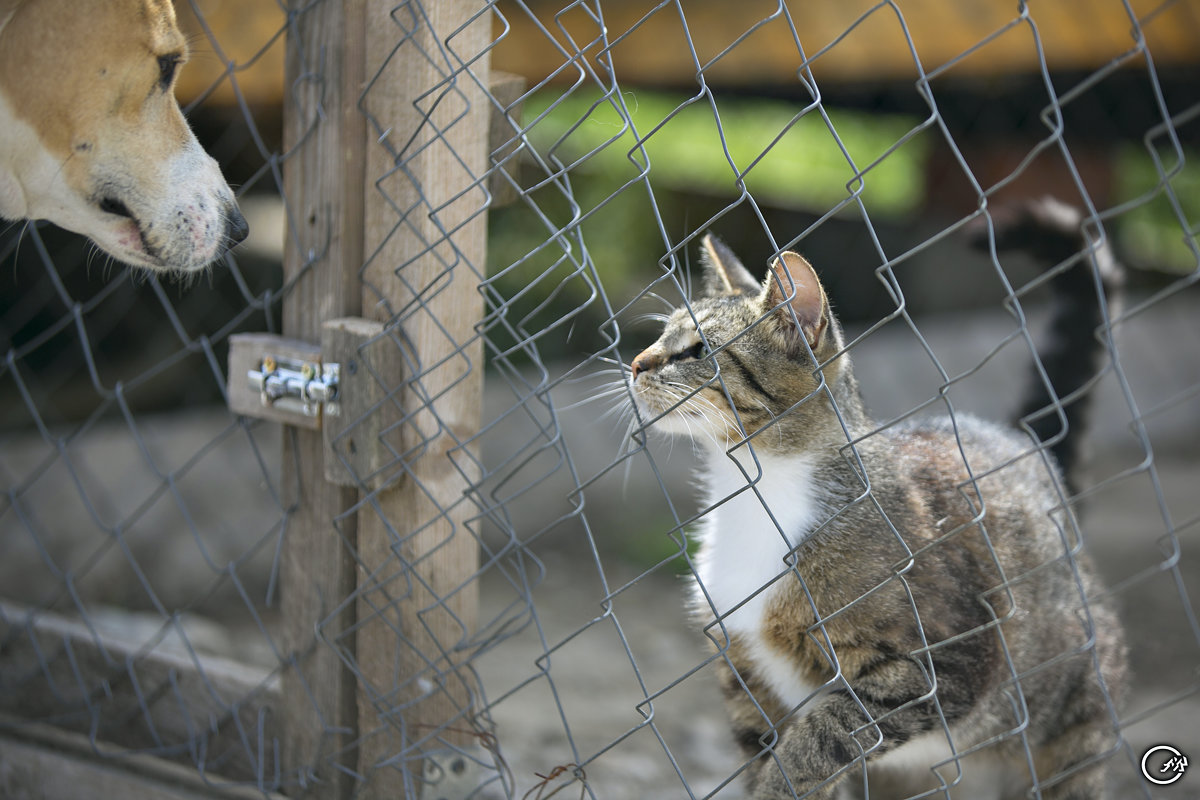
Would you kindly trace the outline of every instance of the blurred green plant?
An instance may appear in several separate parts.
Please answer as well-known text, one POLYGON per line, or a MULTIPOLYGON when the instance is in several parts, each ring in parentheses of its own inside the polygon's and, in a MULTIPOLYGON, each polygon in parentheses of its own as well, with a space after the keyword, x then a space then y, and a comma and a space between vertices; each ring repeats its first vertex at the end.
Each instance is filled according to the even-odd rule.
POLYGON ((823 213, 859 189, 872 215, 893 216, 909 213, 922 207, 928 138, 917 135, 896 147, 919 122, 912 116, 826 109, 828 122, 817 107, 804 109, 794 102, 770 99, 689 97, 678 93, 640 90, 625 92, 620 98, 577 92, 564 97, 553 91, 539 93, 526 102, 525 120, 541 118, 528 134, 537 148, 569 163, 586 158, 579 166, 589 171, 633 176, 645 166, 654 185, 731 197, 741 194, 739 179, 761 204, 823 213))
MULTIPOLYGON (((670 517, 663 516, 621 532, 613 543, 618 556, 628 563, 643 569, 649 569, 665 562, 670 562, 669 572, 680 575, 689 573, 689 566, 680 549, 681 533, 677 532, 671 534, 663 533, 672 529, 674 522, 670 517)), ((686 551, 694 559, 698 550, 698 539, 686 537, 686 551)))
POLYGON ((553 356, 575 349, 593 350, 602 343, 596 332, 608 313, 597 305, 592 276, 578 270, 577 242, 559 233, 578 228, 611 298, 631 298, 664 274, 659 262, 669 247, 663 232, 678 236, 688 224, 700 224, 711 213, 692 209, 728 206, 748 190, 760 206, 822 214, 858 190, 873 218, 899 218, 917 211, 924 202, 926 137, 916 136, 897 146, 918 123, 914 117, 827 109, 829 124, 815 108, 804 114, 796 103, 770 99, 722 98, 715 106, 680 93, 640 90, 615 97, 547 89, 526 100, 522 115, 532 147, 558 174, 554 181, 527 160, 522 177, 527 198, 492 212, 489 261, 495 295, 513 301, 502 311, 516 334, 512 341, 540 332, 543 355, 553 356), (857 180, 849 159, 866 175, 857 180))
POLYGON ((1116 155, 1116 175, 1117 197, 1123 200, 1154 194, 1152 199, 1121 216, 1116 222, 1116 236, 1128 259, 1136 266, 1172 273, 1187 273, 1197 269, 1196 240, 1196 225, 1200 217, 1200 152, 1184 149, 1181 157, 1172 150, 1159 150, 1155 159, 1143 146, 1130 144, 1119 148, 1116 155), (1186 236, 1170 199, 1164 189, 1164 174, 1168 180, 1191 233, 1186 236))

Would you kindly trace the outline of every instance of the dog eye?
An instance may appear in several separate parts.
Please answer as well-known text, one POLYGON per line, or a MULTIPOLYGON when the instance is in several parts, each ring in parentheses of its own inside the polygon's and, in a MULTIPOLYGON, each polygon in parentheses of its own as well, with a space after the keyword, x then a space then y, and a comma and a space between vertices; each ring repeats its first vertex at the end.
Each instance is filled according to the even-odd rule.
POLYGON ((157 59, 159 71, 159 85, 164 90, 168 89, 174 80, 181 58, 178 54, 174 53, 160 56, 157 59))

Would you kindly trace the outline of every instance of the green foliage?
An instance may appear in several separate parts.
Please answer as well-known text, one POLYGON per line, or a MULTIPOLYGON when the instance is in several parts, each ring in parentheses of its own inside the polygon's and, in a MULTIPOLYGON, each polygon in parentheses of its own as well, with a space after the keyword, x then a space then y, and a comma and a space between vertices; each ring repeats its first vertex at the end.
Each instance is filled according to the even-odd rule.
POLYGON ((626 93, 618 98, 575 93, 561 98, 554 92, 543 92, 526 103, 526 120, 546 114, 532 129, 530 136, 541 152, 552 152, 567 164, 588 157, 580 166, 592 172, 633 178, 648 168, 652 185, 732 197, 742 194, 742 183, 762 205, 822 212, 860 190, 872 214, 899 215, 918 209, 923 201, 924 167, 928 149, 925 138, 917 135, 891 153, 887 152, 917 126, 913 117, 827 109, 827 119, 816 106, 806 109, 788 101, 734 98, 719 101, 649 90, 626 93))
MULTIPOLYGON (((686 574, 689 570, 688 563, 681 552, 680 545, 682 534, 677 531, 668 535, 663 532, 674 527, 674 521, 668 517, 661 517, 635 528, 627 529, 614 544, 618 555, 625 561, 642 569, 648 569, 669 560, 671 564, 670 569, 674 574, 686 574)), ((686 549, 691 558, 696 555, 698 544, 696 540, 689 537, 686 541, 686 549)))
POLYGON ((1153 198, 1120 217, 1117 222, 1117 236, 1130 261, 1139 266, 1174 273, 1186 273, 1197 269, 1196 223, 1200 218, 1200 161, 1197 152, 1185 149, 1181 155, 1171 150, 1158 151, 1156 159, 1141 146, 1129 145, 1118 150, 1116 166, 1117 196, 1123 200, 1145 196, 1153 198), (1186 221, 1182 224, 1165 188, 1169 185, 1186 221), (1185 234, 1185 227, 1192 232, 1185 234))
POLYGON ((555 174, 526 160, 521 180, 528 198, 491 213, 489 255, 492 297, 512 302, 500 312, 505 319, 489 332, 493 342, 503 338, 500 328, 512 327, 515 341, 541 331, 540 349, 548 357, 603 346, 603 337, 596 334, 611 312, 598 304, 594 284, 599 276, 610 298, 629 299, 664 275, 659 262, 668 248, 663 232, 680 236, 683 226, 704 222, 713 207, 733 203, 748 189, 759 206, 824 213, 859 190, 873 217, 903 216, 917 210, 924 201, 925 137, 915 136, 871 166, 915 128, 915 118, 828 110, 828 123, 817 108, 806 112, 793 102, 740 98, 721 99, 714 110, 707 99, 656 91, 628 92, 619 98, 546 90, 526 100, 522 115, 533 148, 555 174), (581 271, 580 233, 600 276, 581 271), (850 159, 864 176, 856 180, 850 159))

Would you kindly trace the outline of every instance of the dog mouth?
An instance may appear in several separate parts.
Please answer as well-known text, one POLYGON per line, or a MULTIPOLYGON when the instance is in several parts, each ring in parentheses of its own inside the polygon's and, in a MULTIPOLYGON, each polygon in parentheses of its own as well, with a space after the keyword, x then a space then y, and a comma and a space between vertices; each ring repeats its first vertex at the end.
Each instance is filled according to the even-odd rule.
POLYGON ((103 227, 93 238, 110 255, 133 265, 159 270, 186 272, 197 269, 211 262, 222 252, 243 241, 248 233, 248 226, 231 196, 225 208, 218 203, 218 211, 214 215, 212 198, 193 198, 167 219, 141 207, 137 193, 127 194, 110 185, 92 196, 92 207, 99 211, 104 220, 103 227), (139 211, 135 212, 123 197, 130 197, 139 211))
POLYGON ((125 204, 124 202, 117 198, 110 196, 106 196, 101 198, 98 204, 101 211, 105 213, 130 219, 136 221, 133 214, 125 204))
POLYGON ((138 255, 145 264, 153 267, 162 266, 164 262, 159 253, 155 250, 147 239, 141 222, 130 209, 123 200, 112 195, 104 195, 97 201, 97 206, 103 213, 117 217, 129 220, 131 229, 125 234, 121 244, 138 255))

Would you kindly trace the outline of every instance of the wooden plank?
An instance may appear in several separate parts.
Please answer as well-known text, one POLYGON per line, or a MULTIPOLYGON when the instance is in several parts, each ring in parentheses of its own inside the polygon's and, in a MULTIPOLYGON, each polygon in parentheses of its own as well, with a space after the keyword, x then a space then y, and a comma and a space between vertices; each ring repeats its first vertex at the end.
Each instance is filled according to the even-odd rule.
POLYGON ((272 743, 277 738, 278 685, 268 672, 219 658, 199 655, 186 656, 102 635, 83 624, 50 612, 0 602, 0 712, 23 721, 48 723, 132 750, 151 750, 165 758, 196 767, 198 754, 203 752, 202 771, 233 780, 250 781, 271 780, 278 768, 272 743))
POLYGON ((527 80, 522 76, 506 72, 492 71, 488 81, 489 93, 497 105, 491 107, 488 140, 488 148, 491 161, 499 167, 489 176, 488 190, 491 195, 491 207, 496 208, 511 204, 520 197, 520 157, 517 153, 519 146, 517 137, 522 116, 523 96, 527 89, 527 80))
MULTIPOLYGON (((526 76, 534 84, 549 78, 559 86, 578 81, 582 73, 566 61, 580 47, 595 69, 610 57, 625 86, 670 86, 696 90, 696 66, 691 55, 693 47, 705 67, 704 84, 715 89, 776 87, 801 92, 796 73, 802 62, 796 43, 797 35, 819 84, 910 80, 916 73, 907 33, 926 73, 961 56, 1020 16, 1017 4, 957 2, 953 0, 908 0, 897 7, 872 1, 786 3, 791 24, 774 3, 732 3, 727 0, 693 0, 681 5, 640 0, 606 4, 602 21, 577 7, 564 13, 565 2, 541 0, 504 7, 505 35, 494 48, 494 67, 526 76), (748 31, 750 35, 731 51, 723 52, 748 31), (870 15, 850 31, 860 16, 869 10, 870 15)), ((1040 52, 1026 24, 1019 24, 952 68, 958 79, 1039 73, 1043 55, 1050 70, 1094 70, 1134 47, 1126 5, 1105 0, 1075 0, 1069 3, 1041 3, 1028 6, 1042 42, 1040 52)), ((1188 3, 1174 3, 1139 30, 1159 66, 1197 64, 1200 18, 1188 3)))
MULTIPOLYGON (((289 219, 284 265, 288 291, 283 310, 284 334, 316 343, 323 320, 359 313, 358 269, 363 257, 362 216, 366 123, 357 106, 364 79, 365 0, 325 3, 292 0, 286 68, 284 186, 289 219)), ((355 517, 347 512, 358 500, 356 492, 324 480, 324 442, 320 432, 288 427, 283 440, 283 478, 289 513, 281 566, 281 605, 284 621, 283 644, 294 665, 283 673, 283 689, 290 702, 285 706, 283 759, 287 773, 298 785, 288 793, 296 797, 344 798, 353 793, 356 737, 355 680, 342 657, 353 652, 354 605, 346 601, 354 590, 355 517)))
POLYGON ((7 800, 94 800, 98 798, 119 798, 126 800, 284 800, 280 794, 232 785, 220 785, 204 778, 193 769, 91 740, 85 735, 69 733, 55 727, 28 723, 0 715, 0 789, 7 800))
POLYGON ((326 479, 343 486, 377 488, 395 479, 397 454, 403 445, 401 431, 402 408, 393 366, 397 359, 403 361, 402 344, 393 336, 385 334, 382 323, 357 317, 326 321, 323 328, 322 349, 328 359, 340 365, 339 415, 327 417, 324 427, 326 479))
POLYGON ((227 389, 228 406, 233 413, 314 430, 321 429, 322 415, 307 416, 276 406, 262 403, 260 392, 249 385, 247 372, 260 369, 261 357, 267 355, 321 364, 321 351, 318 345, 267 333, 246 333, 230 335, 229 342, 227 389))
POLYGON ((364 798, 404 797, 405 777, 420 776, 422 749, 469 741, 471 677, 461 666, 463 645, 475 627, 477 542, 464 523, 475 511, 463 492, 478 475, 473 448, 460 446, 479 428, 483 368, 482 347, 474 328, 482 313, 482 300, 477 290, 486 252, 486 194, 479 182, 487 170, 490 103, 476 82, 462 72, 449 81, 445 70, 471 58, 471 69, 486 80, 492 17, 469 0, 448 0, 423 6, 424 17, 390 3, 372 4, 368 26, 368 63, 377 67, 363 101, 380 141, 368 151, 368 178, 363 313, 398 329, 415 359, 411 366, 396 358, 391 365, 392 385, 403 386, 403 479, 369 494, 359 515, 358 538, 360 561, 356 654, 359 671, 360 773, 369 778, 364 798))

